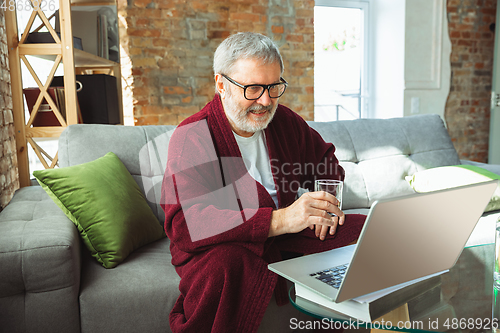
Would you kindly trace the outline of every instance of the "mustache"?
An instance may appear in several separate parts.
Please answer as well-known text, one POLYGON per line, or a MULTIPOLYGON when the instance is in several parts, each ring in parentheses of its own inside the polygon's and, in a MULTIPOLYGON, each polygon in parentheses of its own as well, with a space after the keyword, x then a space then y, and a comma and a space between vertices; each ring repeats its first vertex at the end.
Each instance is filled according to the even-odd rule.
POLYGON ((253 111, 266 111, 271 112, 273 109, 273 105, 271 104, 267 106, 263 106, 263 105, 258 104, 250 107, 246 110, 248 112, 246 113, 253 111))

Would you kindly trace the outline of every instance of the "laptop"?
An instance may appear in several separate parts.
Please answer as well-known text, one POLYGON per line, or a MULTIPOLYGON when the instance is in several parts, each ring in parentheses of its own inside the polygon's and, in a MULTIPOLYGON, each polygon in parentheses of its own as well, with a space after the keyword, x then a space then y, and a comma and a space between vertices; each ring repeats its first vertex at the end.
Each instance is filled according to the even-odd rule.
POLYGON ((359 237, 357 244, 319 253, 270 264, 267 268, 300 286, 322 296, 331 301, 338 303, 417 279, 448 270, 455 264, 476 224, 498 185, 498 180, 422 194, 414 194, 396 198, 380 200, 373 203, 359 237))

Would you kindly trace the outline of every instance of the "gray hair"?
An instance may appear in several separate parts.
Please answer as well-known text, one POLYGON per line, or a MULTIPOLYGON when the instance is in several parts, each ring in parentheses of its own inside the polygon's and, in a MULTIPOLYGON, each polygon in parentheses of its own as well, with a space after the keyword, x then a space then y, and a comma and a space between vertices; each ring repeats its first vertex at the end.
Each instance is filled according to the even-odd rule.
POLYGON ((225 39, 218 47, 214 55, 213 69, 215 74, 220 74, 231 75, 234 66, 237 61, 241 59, 260 59, 265 63, 279 63, 282 75, 284 68, 283 61, 277 45, 268 37, 258 33, 248 32, 240 32, 225 39))

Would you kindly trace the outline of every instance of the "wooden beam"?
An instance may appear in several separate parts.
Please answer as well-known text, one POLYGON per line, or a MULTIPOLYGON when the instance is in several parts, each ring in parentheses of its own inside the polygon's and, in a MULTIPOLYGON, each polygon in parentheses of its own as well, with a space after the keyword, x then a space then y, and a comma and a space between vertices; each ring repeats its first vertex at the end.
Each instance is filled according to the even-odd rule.
POLYGON ((27 138, 27 140, 31 145, 35 153, 45 169, 49 169, 49 166, 45 159, 42 155, 39 148, 40 148, 33 140, 32 138, 27 138))
POLYGON ((28 21, 24 31, 19 42, 19 44, 24 44, 26 41, 28 37, 29 33, 30 30, 36 17, 36 12, 34 11, 32 11, 31 15, 28 21))
POLYGON ((31 126, 34 120, 37 115, 43 98, 47 101, 59 122, 62 126, 67 126, 66 122, 55 103, 48 92, 48 89, 56 71, 58 66, 61 61, 61 55, 58 55, 54 63, 50 73, 45 84, 42 84, 36 73, 29 62, 23 54, 21 58, 34 79, 39 87, 40 93, 34 106, 29 120, 27 124, 28 127, 31 126))
MULTIPOLYGON (((43 23, 37 27, 33 32, 37 32, 43 28, 44 26, 45 28, 45 24, 43 23)), ((51 16, 46 19, 50 22, 51 19, 55 17, 56 13, 55 11, 51 16)))
POLYGON ((25 128, 26 136, 28 138, 35 137, 33 138, 53 137, 51 138, 57 137, 55 138, 59 137, 66 127, 58 126, 46 126, 42 127, 33 127, 25 128))
POLYGON ((25 137, 24 101, 23 99, 21 66, 19 57, 18 38, 18 31, 17 20, 15 11, 5 11, 5 16, 8 52, 10 69, 13 110, 16 145, 20 187, 30 186, 29 166, 27 144, 25 137))
POLYGON ((61 45, 53 43, 40 43, 36 44, 23 44, 19 45, 19 54, 22 55, 55 55, 62 54, 61 47, 61 45))
POLYGON ((60 21, 61 41, 63 61, 65 98, 66 112, 66 121, 68 125, 78 123, 77 110, 76 106, 77 104, 76 83, 75 66, 73 40, 73 37, 71 19, 71 10, 70 1, 60 1, 59 15, 60 21))
POLYGON ((58 166, 58 152, 56 152, 56 155, 54 157, 50 166, 50 168, 55 168, 53 167, 58 166))

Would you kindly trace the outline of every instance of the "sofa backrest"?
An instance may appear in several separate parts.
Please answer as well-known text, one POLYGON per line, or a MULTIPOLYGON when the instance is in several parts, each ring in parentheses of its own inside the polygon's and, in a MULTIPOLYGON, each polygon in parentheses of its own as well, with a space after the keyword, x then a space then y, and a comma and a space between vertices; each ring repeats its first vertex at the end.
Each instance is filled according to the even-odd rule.
MULTIPOLYGON (((344 209, 357 208, 368 208, 375 200, 387 197, 408 194, 413 192, 406 182, 404 177, 417 171, 438 166, 461 164, 440 116, 434 115, 423 115, 402 118, 386 119, 364 119, 321 123, 309 122, 310 126, 319 132, 327 142, 332 142, 336 147, 336 155, 346 172, 345 187, 344 209)), ((82 124, 69 126, 61 135, 59 141, 59 167, 71 166, 95 160, 111 151, 119 157, 142 189, 151 207, 162 225, 164 221, 164 214, 160 206, 161 185, 166 165, 169 139, 175 127, 166 125, 152 126, 125 126, 82 124)))
POLYGON ((360 119, 347 121, 325 122, 309 122, 310 126, 319 132, 326 141, 334 144, 336 148, 336 155, 346 172, 343 209, 358 208, 369 208, 375 200, 414 193, 404 178, 419 171, 434 167, 460 164, 459 158, 441 118, 437 115, 418 115, 408 117, 388 119, 360 119))
POLYGON ((90 124, 70 125, 64 130, 59 139, 59 167, 66 167, 92 161, 110 152, 115 153, 125 165, 144 193, 152 210, 163 226, 164 220, 164 213, 160 206, 161 186, 166 165, 169 139, 175 128, 173 125, 143 126, 125 126, 90 124))

